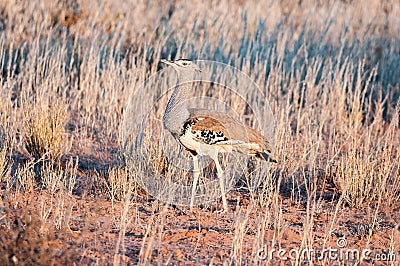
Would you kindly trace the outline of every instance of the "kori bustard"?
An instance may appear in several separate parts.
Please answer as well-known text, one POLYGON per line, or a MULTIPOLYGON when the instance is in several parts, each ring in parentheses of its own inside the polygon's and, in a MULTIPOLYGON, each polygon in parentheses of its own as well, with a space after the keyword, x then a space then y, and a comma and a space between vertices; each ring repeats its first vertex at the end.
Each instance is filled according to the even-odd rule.
POLYGON ((184 148, 190 152, 193 157, 193 165, 194 175, 190 205, 191 210, 193 208, 197 185, 200 173, 199 164, 199 155, 206 155, 211 157, 215 163, 221 192, 224 211, 228 211, 228 206, 226 198, 223 171, 218 159, 218 154, 220 153, 236 151, 267 160, 267 161, 276 162, 272 157, 272 148, 269 141, 259 132, 245 125, 241 122, 224 113, 206 109, 200 109, 188 108, 188 101, 190 93, 193 87, 191 83, 195 80, 196 73, 202 72, 194 62, 185 59, 181 59, 176 61, 161 60, 161 62, 173 67, 178 75, 178 84, 170 97, 163 116, 163 125, 184 148))

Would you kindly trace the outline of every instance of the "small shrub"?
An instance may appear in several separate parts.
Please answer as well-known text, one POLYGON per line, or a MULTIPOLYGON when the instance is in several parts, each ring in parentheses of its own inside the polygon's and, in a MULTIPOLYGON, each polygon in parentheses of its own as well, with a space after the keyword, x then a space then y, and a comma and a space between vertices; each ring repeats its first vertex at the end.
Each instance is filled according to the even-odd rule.
POLYGON ((114 200, 114 199, 120 201, 125 200, 127 196, 131 195, 131 194, 136 187, 135 182, 130 171, 125 168, 117 168, 113 167, 108 170, 108 177, 109 191, 111 199, 114 200))
POLYGON ((46 105, 45 106, 35 105, 32 109, 26 110, 24 123, 25 131, 25 146, 30 155, 36 160, 43 159, 48 159, 59 160, 66 151, 69 145, 65 130, 66 116, 66 107, 60 104, 55 104, 50 106, 46 105))
POLYGON ((16 206, 10 202, 6 202, 3 212, 5 213, 5 219, 1 220, 1 214, 0 217, 0 265, 55 265, 57 259, 57 264, 62 262, 69 264, 78 257, 76 253, 69 248, 63 248, 57 245, 57 235, 55 229, 48 230, 45 235, 42 231, 44 224, 38 215, 27 210, 27 206, 20 204, 16 206))

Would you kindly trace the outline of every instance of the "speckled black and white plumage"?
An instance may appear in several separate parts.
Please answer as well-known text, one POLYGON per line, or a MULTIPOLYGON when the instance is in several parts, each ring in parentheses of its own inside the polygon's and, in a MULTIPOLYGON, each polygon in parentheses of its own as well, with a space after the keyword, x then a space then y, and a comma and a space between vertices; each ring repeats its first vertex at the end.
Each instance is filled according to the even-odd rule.
POLYGON ((181 135, 181 136, 187 134, 193 134, 196 140, 205 144, 212 145, 219 143, 228 141, 228 139, 222 131, 204 130, 193 130, 193 126, 199 121, 199 118, 189 119, 183 126, 183 129, 181 135))
POLYGON ((214 154, 216 149, 217 152, 229 152, 236 151, 263 159, 267 161, 276 162, 272 157, 272 149, 267 139, 257 131, 245 125, 239 121, 224 113, 202 109, 197 109, 189 108, 190 118, 185 121, 181 128, 180 133, 176 136, 179 142, 188 150, 193 154, 197 154, 200 146, 202 155, 208 155, 207 150, 214 154), (214 148, 204 146, 213 146, 214 148))

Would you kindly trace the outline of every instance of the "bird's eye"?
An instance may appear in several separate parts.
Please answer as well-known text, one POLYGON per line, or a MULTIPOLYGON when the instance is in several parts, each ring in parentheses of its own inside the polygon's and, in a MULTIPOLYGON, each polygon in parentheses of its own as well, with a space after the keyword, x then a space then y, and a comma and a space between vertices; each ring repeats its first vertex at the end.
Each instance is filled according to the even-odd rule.
POLYGON ((182 62, 183 67, 184 66, 187 66, 189 64, 186 62, 182 62))

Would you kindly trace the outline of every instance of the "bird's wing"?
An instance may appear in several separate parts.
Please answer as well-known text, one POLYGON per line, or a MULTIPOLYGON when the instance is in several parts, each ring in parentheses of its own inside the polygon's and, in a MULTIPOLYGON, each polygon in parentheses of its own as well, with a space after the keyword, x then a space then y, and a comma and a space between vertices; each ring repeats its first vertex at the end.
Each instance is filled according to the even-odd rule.
MULTIPOLYGON (((234 118, 225 113, 213 111, 205 109, 189 109, 190 117, 185 125, 187 130, 190 127, 191 132, 196 139, 196 140, 206 144, 215 145, 230 145, 237 150, 241 152, 251 154, 264 159, 267 157, 271 158, 272 148, 269 141, 257 131, 251 128, 234 118)), ((271 159, 269 160, 273 161, 275 160, 271 159)))

